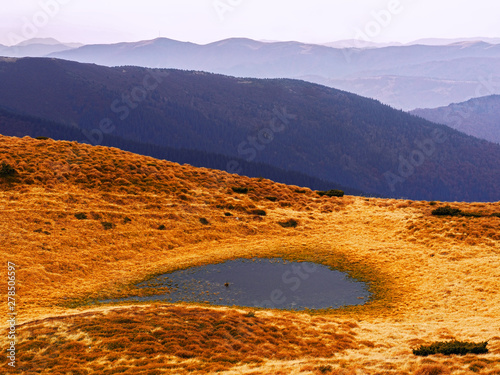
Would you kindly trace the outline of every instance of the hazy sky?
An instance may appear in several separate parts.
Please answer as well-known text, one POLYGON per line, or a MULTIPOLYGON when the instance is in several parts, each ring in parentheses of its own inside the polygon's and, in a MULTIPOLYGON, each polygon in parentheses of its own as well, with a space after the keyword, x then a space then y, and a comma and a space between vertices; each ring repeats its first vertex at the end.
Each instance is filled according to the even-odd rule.
POLYGON ((160 36, 203 44, 230 37, 245 37, 261 40, 295 40, 305 42, 319 43, 358 38, 373 41, 393 41, 408 42, 416 39, 434 37, 444 38, 467 37, 500 37, 500 1, 496 0, 263 0, 55 0, 0 0, 0 44, 11 45, 16 42, 34 37, 52 37, 64 42, 105 43, 151 39, 160 36))

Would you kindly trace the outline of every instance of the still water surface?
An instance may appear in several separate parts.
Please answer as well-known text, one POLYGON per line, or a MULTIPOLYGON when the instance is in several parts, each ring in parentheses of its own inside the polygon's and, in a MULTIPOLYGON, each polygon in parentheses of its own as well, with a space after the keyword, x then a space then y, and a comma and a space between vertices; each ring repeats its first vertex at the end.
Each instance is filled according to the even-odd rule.
POLYGON ((312 309, 337 308, 343 306, 364 304, 370 296, 367 284, 349 278, 346 273, 330 269, 326 266, 309 262, 292 262, 277 258, 268 259, 258 258, 227 261, 223 263, 189 268, 158 276, 135 285, 140 288, 152 288, 167 287, 169 292, 160 291, 157 295, 142 297, 132 297, 116 300, 107 300, 99 302, 142 301, 162 300, 166 302, 199 302, 217 305, 239 306, 302 310, 307 308, 312 309))

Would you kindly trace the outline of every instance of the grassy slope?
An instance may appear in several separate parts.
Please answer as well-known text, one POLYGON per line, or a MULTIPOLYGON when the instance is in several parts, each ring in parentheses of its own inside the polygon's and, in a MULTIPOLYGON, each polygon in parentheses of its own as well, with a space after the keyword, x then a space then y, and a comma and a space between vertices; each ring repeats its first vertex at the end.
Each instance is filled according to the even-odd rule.
MULTIPOLYGON (((0 184, 0 251, 3 260, 18 263, 19 362, 21 374, 44 369, 45 373, 131 373, 136 374, 212 372, 265 374, 318 373, 331 369, 362 370, 366 373, 413 373, 424 365, 441 366, 459 374, 483 367, 482 372, 500 371, 500 238, 498 217, 462 218, 433 217, 430 203, 350 197, 339 198, 320 197, 306 189, 171 163, 107 148, 72 143, 0 137, 0 161, 6 161, 19 171, 19 175, 0 184), (336 267, 371 283, 375 299, 364 306, 310 314, 257 309, 254 317, 245 316, 249 309, 185 305, 86 306, 87 298, 129 295, 139 293, 130 285, 156 273, 234 258, 278 255, 289 259, 312 260, 336 267), (416 358, 410 352, 417 344, 452 338, 489 342, 490 354, 480 356, 416 358), (278 223, 293 218, 299 220, 298 228, 283 228, 278 223), (234 194, 231 187, 250 187, 249 194, 234 194), (266 217, 251 213, 255 209, 266 210, 266 217), (76 213, 86 213, 87 220, 77 220, 76 213), (112 223, 114 228, 106 230, 102 222, 112 223), (270 195, 279 198, 275 203, 265 198, 270 195), (210 223, 204 226, 199 219, 206 218, 210 223)), ((466 211, 500 212, 500 204, 460 204, 452 204, 466 211)), ((6 339, 3 335, 0 342, 3 350, 6 339)))

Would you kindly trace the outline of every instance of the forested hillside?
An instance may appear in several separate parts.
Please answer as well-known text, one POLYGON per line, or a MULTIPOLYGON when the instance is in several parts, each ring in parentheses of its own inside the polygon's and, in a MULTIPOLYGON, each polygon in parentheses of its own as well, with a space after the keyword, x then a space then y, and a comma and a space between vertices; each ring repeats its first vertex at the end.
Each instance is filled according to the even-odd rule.
POLYGON ((13 112, 54 121, 79 130, 88 143, 103 144, 112 136, 134 142, 178 149, 187 149, 224 155, 231 159, 227 169, 234 173, 244 168, 237 159, 268 164, 284 170, 300 172, 325 181, 384 196, 432 200, 496 201, 500 200, 500 146, 470 137, 442 125, 438 125, 381 104, 380 102, 330 88, 301 81, 281 79, 267 80, 236 78, 207 73, 170 70, 151 70, 135 67, 110 68, 51 59, 3 59, 0 63, 0 106, 13 112))

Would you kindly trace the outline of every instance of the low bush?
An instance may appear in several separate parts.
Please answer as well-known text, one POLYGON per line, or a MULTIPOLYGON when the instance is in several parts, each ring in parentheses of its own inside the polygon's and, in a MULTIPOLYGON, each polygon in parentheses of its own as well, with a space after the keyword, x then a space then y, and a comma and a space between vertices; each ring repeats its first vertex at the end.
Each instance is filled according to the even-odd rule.
POLYGON ((2 163, 0 166, 0 177, 11 177, 16 175, 17 173, 17 172, 10 164, 3 162, 2 163))
POLYGON ((265 199, 271 201, 271 202, 275 202, 277 201, 277 197, 272 196, 268 196, 266 197, 265 198, 265 199))
POLYGON ((113 228, 115 226, 112 223, 108 222, 101 222, 102 225, 105 230, 109 230, 113 228))
POLYGON ((77 213, 74 215, 76 219, 81 220, 85 220, 87 219, 87 215, 84 213, 77 213))
POLYGON ((482 217, 483 215, 479 212, 473 212, 461 211, 460 214, 461 216, 468 217, 482 217))
POLYGON ((251 211, 251 214, 261 216, 265 216, 267 215, 266 211, 260 209, 256 209, 251 211))
POLYGON ((472 217, 483 217, 482 213, 478 212, 473 212, 463 211, 457 208, 452 208, 452 207, 448 205, 446 206, 440 207, 432 211, 432 215, 439 216, 451 216, 472 217))
POLYGON ((247 194, 249 190, 248 188, 244 187, 233 187, 231 188, 233 192, 241 194, 247 194))
POLYGON ((289 219, 289 220, 282 222, 277 223, 284 228, 289 228, 293 227, 293 228, 297 227, 298 223, 298 221, 294 219, 289 219))
POLYGON ((209 223, 209 221, 205 218, 200 218, 199 220, 201 224, 206 225, 210 224, 209 223))
POLYGON ((461 214, 461 210, 457 208, 453 208, 448 205, 446 206, 440 207, 432 211, 432 215, 439 216, 458 216, 461 214))
POLYGON ((303 189, 295 189, 294 192, 296 193, 303 194, 307 193, 307 190, 303 189))
POLYGON ((332 189, 333 190, 323 191, 317 191, 317 194, 321 196, 336 197, 343 197, 344 195, 344 191, 340 190, 332 189))
POLYGON ((36 233, 42 233, 48 235, 50 235, 50 232, 42 230, 43 229, 37 229, 33 231, 36 233))
POLYGON ((322 365, 318 367, 319 372, 322 373, 327 373, 332 372, 332 367, 329 365, 322 365))
POLYGON ((43 136, 39 136, 34 139, 41 140, 48 140, 51 138, 43 136))
POLYGON ((162 224, 162 226, 161 224, 158 228, 158 230, 166 230, 166 226, 162 224))
POLYGON ((419 356, 425 356, 437 354, 451 355, 453 354, 460 355, 464 355, 469 353, 476 354, 481 354, 488 353, 487 346, 488 342, 475 343, 473 342, 463 342, 455 340, 454 341, 444 342, 435 342, 430 345, 426 346, 422 345, 418 348, 413 350, 413 354, 419 356))
POLYGON ((450 372, 447 368, 441 365, 425 365, 421 367, 413 374, 418 375, 442 375, 449 374, 450 372))

